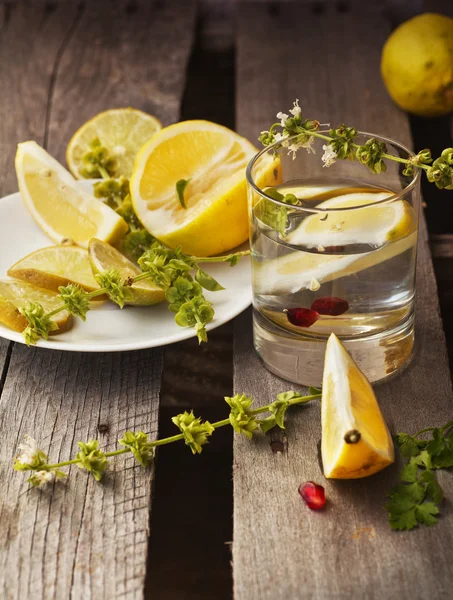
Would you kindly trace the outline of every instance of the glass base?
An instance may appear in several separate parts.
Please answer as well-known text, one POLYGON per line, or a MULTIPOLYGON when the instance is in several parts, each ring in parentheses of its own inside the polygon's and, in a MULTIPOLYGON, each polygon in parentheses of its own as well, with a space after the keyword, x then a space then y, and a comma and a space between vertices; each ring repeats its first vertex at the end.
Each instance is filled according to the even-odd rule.
MULTIPOLYGON (((253 325, 254 329, 254 344, 256 352, 268 370, 280 377, 291 382, 306 385, 320 386, 322 382, 324 359, 327 340, 322 338, 315 338, 292 333, 275 325, 254 309, 253 325)), ((377 382, 386 379, 402 368, 410 359, 414 343, 414 317, 412 313, 407 320, 396 328, 376 334, 345 339, 340 337, 343 344, 370 382, 377 382)))

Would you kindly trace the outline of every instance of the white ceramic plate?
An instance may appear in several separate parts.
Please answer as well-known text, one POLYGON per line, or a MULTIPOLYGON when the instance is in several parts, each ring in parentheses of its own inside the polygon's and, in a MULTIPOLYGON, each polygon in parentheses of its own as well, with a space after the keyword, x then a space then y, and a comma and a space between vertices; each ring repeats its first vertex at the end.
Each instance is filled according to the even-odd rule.
MULTIPOLYGON (((37 345, 41 347, 68 351, 107 352, 133 350, 155 347, 177 342, 194 336, 194 330, 190 328, 180 328, 174 321, 174 315, 168 309, 166 303, 151 307, 126 307, 122 310, 111 303, 106 302, 88 313, 86 323, 76 318, 72 330, 60 335, 50 336, 48 341, 40 340, 37 345)), ((53 244, 36 224, 26 209, 19 192, 0 199, 0 278, 5 279, 9 267, 23 257, 37 249, 53 244)), ((250 263, 247 257, 240 260, 236 267, 230 267, 228 263, 210 264, 203 267, 225 287, 225 291, 205 293, 206 297, 212 302, 215 310, 214 320, 206 327, 208 331, 220 326, 233 318, 250 305, 252 297, 251 288, 250 263)), ((24 344, 22 335, 0 324, 0 337, 24 344)))

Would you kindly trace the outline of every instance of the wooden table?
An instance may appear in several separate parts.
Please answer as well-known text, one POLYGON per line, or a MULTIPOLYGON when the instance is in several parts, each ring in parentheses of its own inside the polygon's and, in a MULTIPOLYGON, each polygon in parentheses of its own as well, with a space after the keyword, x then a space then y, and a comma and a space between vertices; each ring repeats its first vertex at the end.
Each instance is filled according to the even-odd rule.
MULTIPOLYGON (((55 459, 66 460, 75 454, 77 441, 95 437, 109 451, 126 429, 142 429, 156 439, 163 350, 98 355, 56 352, 0 341, 0 598, 34 599, 143 598, 145 588, 152 477, 131 458, 115 460, 101 485, 74 467, 67 481, 42 492, 28 489, 25 476, 10 469, 16 446, 27 432, 55 459)), ((356 598, 451 599, 451 546, 453 542, 453 480, 450 474, 439 474, 447 496, 440 525, 407 533, 390 532, 383 507, 387 490, 397 478, 398 465, 364 481, 326 482, 329 507, 321 514, 309 512, 298 499, 297 488, 302 481, 322 478, 316 446, 320 438, 319 406, 313 405, 290 416, 286 431, 249 440, 234 437, 234 508, 233 571, 235 600, 356 598)), ((17 190, 12 162, 17 142, 33 138, 61 160, 72 132, 89 117, 105 108, 130 105, 157 115, 166 125, 179 119, 190 55, 195 41, 196 5, 188 1, 107 0, 50 2, 20 0, 0 3, 0 185, 1 196, 17 190)), ((340 3, 323 7, 286 3, 237 4, 236 55, 236 129, 253 141, 278 110, 286 109, 297 96, 306 114, 331 123, 350 122, 362 130, 379 132, 411 145, 408 118, 390 102, 379 76, 379 53, 391 23, 382 13, 340 3)), ((424 220, 419 251, 416 356, 405 374, 377 387, 377 396, 393 432, 442 423, 451 418, 453 394, 433 270, 424 220)), ((251 348, 251 314, 247 311, 236 320, 234 338, 234 390, 252 395, 260 405, 272 401, 276 393, 292 387, 264 370, 251 348)), ((210 95, 210 81, 197 79, 200 95, 210 95)), ((176 591, 172 598, 201 598, 176 591)), ((212 589, 212 598, 226 597, 225 593, 212 589)))

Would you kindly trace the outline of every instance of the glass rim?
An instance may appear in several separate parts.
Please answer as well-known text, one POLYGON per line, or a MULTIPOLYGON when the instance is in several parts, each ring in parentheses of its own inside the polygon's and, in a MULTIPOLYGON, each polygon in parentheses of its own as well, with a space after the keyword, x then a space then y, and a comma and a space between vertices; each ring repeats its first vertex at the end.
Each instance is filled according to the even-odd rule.
MULTIPOLYGON (((252 170, 255 164, 261 157, 281 144, 281 140, 269 146, 265 147, 252 157, 246 168, 246 181, 259 195, 280 206, 289 207, 294 210, 315 213, 320 213, 355 210, 365 208, 370 206, 370 204, 361 204, 351 207, 325 208, 309 207, 293 205, 289 205, 266 194, 255 182, 252 175, 252 170)), ((383 204, 394 202, 413 190, 419 181, 421 173, 421 169, 415 168, 412 179, 401 191, 381 200, 373 202, 373 206, 383 204)), ((402 149, 411 157, 415 156, 414 152, 401 143, 389 138, 380 135, 362 131, 358 131, 356 135, 363 135, 371 138, 373 137, 402 149)), ((296 134, 285 139, 289 141, 296 139, 299 136, 296 134)), ((318 133, 329 133, 329 129, 318 130, 318 133)), ((365 169, 367 166, 362 165, 365 169)))

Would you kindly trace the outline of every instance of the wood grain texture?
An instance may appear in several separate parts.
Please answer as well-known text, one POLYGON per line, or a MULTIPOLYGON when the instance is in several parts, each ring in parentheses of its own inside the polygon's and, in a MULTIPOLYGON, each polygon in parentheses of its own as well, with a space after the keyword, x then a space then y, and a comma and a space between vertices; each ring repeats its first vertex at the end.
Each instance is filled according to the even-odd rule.
MULTIPOLYGON (((142 430, 156 437, 162 355, 160 350, 113 354, 79 354, 27 348, 16 344, 12 349, 8 370, 4 369, 3 388, 0 399, 0 476, 3 484, 0 496, 0 597, 8 599, 112 598, 131 599, 143 598, 146 569, 152 474, 136 464, 133 458, 116 458, 103 484, 98 484, 86 473, 71 467, 70 477, 46 490, 29 490, 25 475, 10 469, 16 447, 26 432, 37 439, 54 461, 67 460, 77 453, 77 441, 98 438, 103 449, 112 450, 126 429, 142 430)), ((11 192, 15 187, 12 160, 17 142, 30 137, 47 146, 50 152, 63 161, 65 147, 71 135, 84 120, 105 108, 130 105, 153 112, 167 123, 178 119, 185 80, 185 73, 193 39, 195 6, 180 0, 170 3, 138 1, 65 2, 60 4, 23 1, 2 11, 9 26, 0 30, 0 75, 5 88, 13 88, 0 98, 2 161, 7 178, 4 189, 11 192)), ((0 346, 0 362, 6 353, 0 346)))
MULTIPOLYGON (((453 543, 453 515, 448 501, 443 505, 440 525, 406 533, 391 532, 383 508, 388 490, 397 478, 398 464, 369 479, 353 481, 325 481, 316 447, 320 439, 320 407, 316 404, 292 412, 284 435, 258 436, 252 443, 236 435, 234 445, 234 532, 233 555, 235 600, 268 600, 278 597, 296 600, 306 595, 319 600, 355 598, 446 599, 451 597, 451 560, 445 550, 453 543), (310 511, 301 501, 296 490, 300 483, 310 479, 324 483, 329 503, 321 514, 310 511)), ((333 7, 319 16, 296 4, 270 8, 242 3, 239 7, 237 43, 237 111, 239 132, 252 139, 272 121, 277 111, 287 109, 297 96, 306 116, 333 123, 345 122, 367 131, 378 131, 410 144, 407 117, 391 104, 379 76, 379 51, 390 29, 383 17, 340 13, 333 7)), ((424 426, 442 424, 453 417, 453 396, 434 276, 427 241, 426 227, 422 219, 419 251, 415 357, 404 373, 375 388, 390 430, 414 432, 424 426)), ((235 342, 235 391, 251 394, 259 405, 272 401, 277 393, 295 387, 266 372, 252 348, 250 313, 237 320, 235 342)), ((453 498, 453 479, 443 472, 439 477, 448 498, 453 498)))

